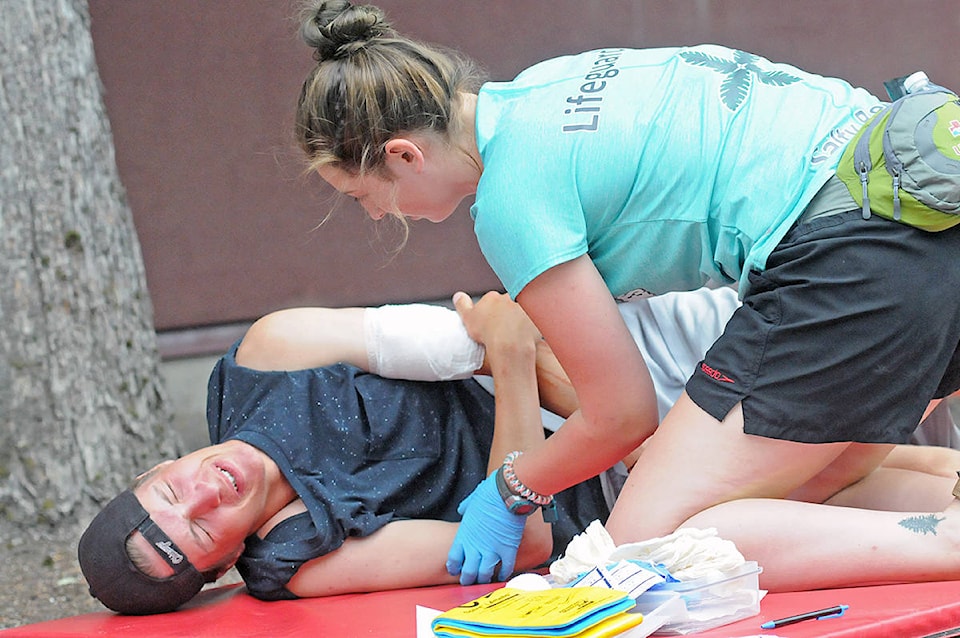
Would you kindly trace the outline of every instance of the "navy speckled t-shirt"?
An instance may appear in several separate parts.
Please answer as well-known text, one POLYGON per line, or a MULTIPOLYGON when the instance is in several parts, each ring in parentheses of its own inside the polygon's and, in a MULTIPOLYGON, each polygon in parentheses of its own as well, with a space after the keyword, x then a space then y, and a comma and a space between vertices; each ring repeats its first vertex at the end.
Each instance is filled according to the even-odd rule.
MULTIPOLYGON (((460 520, 457 507, 485 476, 494 422, 494 398, 473 381, 420 382, 385 379, 346 364, 296 371, 257 371, 235 363, 236 343, 214 368, 209 381, 207 414, 210 439, 213 444, 236 438, 259 448, 275 461, 308 510, 275 526, 263 540, 252 534, 237 567, 252 594, 265 599, 295 598, 284 586, 304 562, 338 549, 347 537, 368 536, 394 519, 460 520)), ((572 491, 582 515, 573 520, 560 502, 562 523, 554 526, 555 549, 562 551, 569 539, 595 518, 606 519, 607 512, 596 480, 572 491)))

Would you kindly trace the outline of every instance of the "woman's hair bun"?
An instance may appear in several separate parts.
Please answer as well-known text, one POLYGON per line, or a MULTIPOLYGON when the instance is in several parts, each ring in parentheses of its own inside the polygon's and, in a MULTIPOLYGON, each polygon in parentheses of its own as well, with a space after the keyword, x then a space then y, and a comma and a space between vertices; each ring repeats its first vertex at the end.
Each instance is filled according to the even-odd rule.
POLYGON ((312 0, 306 4, 302 13, 300 33, 305 43, 315 49, 314 58, 318 61, 345 57, 362 48, 370 41, 375 38, 394 33, 382 10, 372 5, 355 5, 346 0, 312 0))

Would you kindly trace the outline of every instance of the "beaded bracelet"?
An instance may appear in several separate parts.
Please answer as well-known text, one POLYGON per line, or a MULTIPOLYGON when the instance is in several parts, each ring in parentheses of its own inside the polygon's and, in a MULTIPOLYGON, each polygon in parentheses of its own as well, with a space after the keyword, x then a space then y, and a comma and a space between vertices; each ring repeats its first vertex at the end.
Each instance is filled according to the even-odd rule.
POLYGON ((517 477, 514 470, 514 461, 523 453, 520 451, 512 451, 506 457, 503 463, 502 470, 504 479, 511 490, 516 494, 542 507, 549 505, 553 502, 553 495, 542 495, 526 487, 517 477))

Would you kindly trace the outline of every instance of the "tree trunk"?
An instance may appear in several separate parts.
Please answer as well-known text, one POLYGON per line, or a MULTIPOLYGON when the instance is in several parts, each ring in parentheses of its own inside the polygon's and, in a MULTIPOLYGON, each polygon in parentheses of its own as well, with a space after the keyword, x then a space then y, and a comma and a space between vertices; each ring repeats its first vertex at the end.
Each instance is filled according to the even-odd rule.
POLYGON ((0 24, 0 294, 0 523, 62 525, 86 521, 96 508, 157 460, 177 454, 181 447, 173 429, 162 386, 152 316, 139 245, 115 162, 113 143, 94 55, 86 0, 4 0, 0 24))

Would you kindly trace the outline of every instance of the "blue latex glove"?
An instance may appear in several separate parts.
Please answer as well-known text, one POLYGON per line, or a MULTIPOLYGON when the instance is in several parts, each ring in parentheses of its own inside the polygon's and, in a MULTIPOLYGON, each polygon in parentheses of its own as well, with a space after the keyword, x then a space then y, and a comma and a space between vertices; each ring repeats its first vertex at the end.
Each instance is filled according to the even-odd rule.
POLYGON ((448 555, 446 566, 451 575, 460 575, 460 584, 490 583, 497 564, 501 565, 498 576, 499 581, 506 580, 512 573, 527 516, 513 514, 507 508, 497 489, 495 470, 457 507, 462 519, 448 555))

